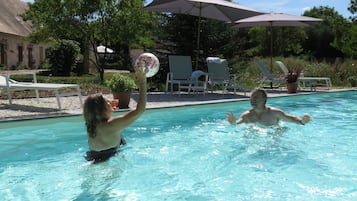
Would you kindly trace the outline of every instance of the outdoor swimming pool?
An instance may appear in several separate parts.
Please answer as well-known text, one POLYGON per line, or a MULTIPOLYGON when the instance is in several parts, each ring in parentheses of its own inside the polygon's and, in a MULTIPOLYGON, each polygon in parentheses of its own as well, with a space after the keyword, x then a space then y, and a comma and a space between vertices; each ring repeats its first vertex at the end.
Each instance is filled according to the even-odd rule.
POLYGON ((149 110, 134 124, 123 133, 128 143, 124 150, 107 162, 91 166, 83 157, 88 148, 85 129, 82 117, 53 118, 40 120, 0 123, 0 151, 2 155, 0 162, 0 199, 5 200, 143 200, 147 201, 160 200, 228 201, 233 200, 312 200, 316 201, 337 200, 357 200, 357 142, 356 138, 357 124, 357 91, 338 92, 269 99, 267 104, 279 107, 295 115, 311 114, 314 120, 305 126, 286 123, 282 123, 280 129, 262 128, 250 125, 229 126, 225 119, 227 111, 233 111, 237 116, 250 107, 248 101, 166 109, 149 110))

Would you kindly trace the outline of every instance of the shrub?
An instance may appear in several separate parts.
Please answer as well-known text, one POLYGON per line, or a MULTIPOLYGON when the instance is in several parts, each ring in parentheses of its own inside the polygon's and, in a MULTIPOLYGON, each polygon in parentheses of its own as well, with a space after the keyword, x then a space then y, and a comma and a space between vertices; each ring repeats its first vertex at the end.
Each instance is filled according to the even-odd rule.
POLYGON ((136 86, 136 84, 133 78, 132 78, 128 75, 121 74, 117 73, 118 74, 114 74, 110 79, 106 81, 106 86, 108 86, 112 91, 113 92, 129 92, 133 90, 136 86))
POLYGON ((74 68, 76 60, 80 52, 80 48, 77 42, 70 40, 60 40, 56 42, 54 46, 49 48, 47 52, 47 58, 49 59, 50 69, 53 75, 56 76, 70 76, 70 75, 72 68, 74 68))

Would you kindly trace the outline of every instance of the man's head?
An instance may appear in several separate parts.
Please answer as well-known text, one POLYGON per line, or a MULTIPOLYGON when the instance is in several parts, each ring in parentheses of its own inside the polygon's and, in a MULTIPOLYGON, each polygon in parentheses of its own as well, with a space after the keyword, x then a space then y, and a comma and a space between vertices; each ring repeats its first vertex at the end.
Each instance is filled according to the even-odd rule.
POLYGON ((255 89, 254 91, 253 89, 250 99, 251 105, 254 107, 256 107, 260 105, 265 105, 267 101, 267 94, 265 90, 263 89, 255 89))

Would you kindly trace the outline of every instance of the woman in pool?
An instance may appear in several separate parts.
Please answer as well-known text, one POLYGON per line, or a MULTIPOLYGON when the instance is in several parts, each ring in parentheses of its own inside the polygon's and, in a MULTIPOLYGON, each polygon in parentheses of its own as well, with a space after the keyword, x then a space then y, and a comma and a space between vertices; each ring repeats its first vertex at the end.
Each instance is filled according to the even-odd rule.
POLYGON ((89 96, 86 100, 83 107, 83 113, 87 130, 88 138, 88 143, 90 151, 87 152, 85 156, 86 160, 96 163, 105 161, 116 154, 119 147, 126 144, 126 143, 120 132, 129 126, 144 113, 146 106, 147 94, 145 73, 140 70, 136 70, 135 74, 136 74, 139 91, 139 98, 136 109, 128 112, 122 115, 111 118, 111 116, 114 110, 110 101, 106 99, 100 94, 89 96))
POLYGON ((232 125, 243 123, 259 123, 268 126, 277 125, 279 122, 281 120, 294 123, 303 125, 307 123, 311 120, 311 116, 306 114, 302 117, 294 116, 287 113, 277 108, 266 106, 267 98, 267 93, 262 89, 255 89, 252 93, 250 99, 251 104, 253 108, 245 112, 240 116, 238 120, 237 120, 232 112, 229 112, 227 116, 227 121, 232 125))

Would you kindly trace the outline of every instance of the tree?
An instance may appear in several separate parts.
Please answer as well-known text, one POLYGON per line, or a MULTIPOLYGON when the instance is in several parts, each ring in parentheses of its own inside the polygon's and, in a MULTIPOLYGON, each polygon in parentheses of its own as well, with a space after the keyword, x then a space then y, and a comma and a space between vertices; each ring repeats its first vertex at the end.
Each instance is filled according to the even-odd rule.
POLYGON ((285 56, 298 55, 303 52, 302 43, 307 37, 305 30, 301 27, 273 27, 272 29, 269 27, 253 27, 249 29, 249 36, 251 44, 250 48, 248 50, 250 56, 258 55, 263 56, 270 56, 271 52, 270 53, 271 40, 270 33, 272 30, 273 38, 273 52, 274 56, 280 55, 281 56, 285 56))
MULTIPOLYGON (((244 54, 244 45, 248 41, 243 39, 246 37, 241 30, 231 28, 230 26, 224 22, 216 20, 204 18, 201 18, 200 49, 199 65, 201 68, 205 66, 205 58, 209 56, 220 56, 218 57, 229 59, 238 55, 244 54)), ((163 14, 160 18, 161 24, 163 28, 158 40, 165 44, 164 47, 169 52, 173 54, 180 54, 191 55, 194 63, 196 58, 197 29, 198 17, 180 14, 168 14, 170 15, 163 14)))
MULTIPOLYGON (((351 26, 349 34, 345 39, 347 41, 348 45, 345 46, 342 51, 345 52, 346 52, 346 54, 353 58, 357 58, 357 16, 355 15, 356 16, 351 16, 350 19, 351 19, 353 23, 351 26)), ((356 14, 357 12, 357 0, 351 0, 350 5, 348 9, 352 14, 356 14)))
MULTIPOLYGON (((357 0, 351 0, 350 4, 348 8, 348 9, 352 14, 356 14, 357 12, 357 0)), ((351 16, 350 19, 355 23, 357 23, 357 16, 351 16)))
POLYGON ((305 44, 305 48, 310 51, 312 55, 318 58, 322 58, 329 57, 329 58, 342 57, 344 56, 342 50, 345 43, 344 39, 350 28, 350 24, 345 18, 332 8, 325 6, 321 6, 319 7, 313 7, 310 11, 305 11, 304 15, 323 19, 323 22, 313 26, 309 29, 308 34, 309 38, 305 44))
POLYGON ((104 82, 104 64, 99 62, 99 57, 96 48, 97 44, 101 44, 105 46, 125 45, 128 49, 132 46, 143 47, 153 44, 152 39, 152 34, 149 28, 150 24, 155 22, 153 13, 142 10, 144 0, 133 0, 129 1, 117 0, 64 0, 60 1, 56 0, 37 0, 29 5, 29 9, 22 15, 24 19, 31 20, 36 30, 29 36, 33 40, 41 41, 63 39, 71 39, 80 42, 83 49, 84 57, 85 62, 90 60, 85 56, 89 54, 89 46, 94 51, 95 59, 93 62, 96 65, 101 81, 104 82))

